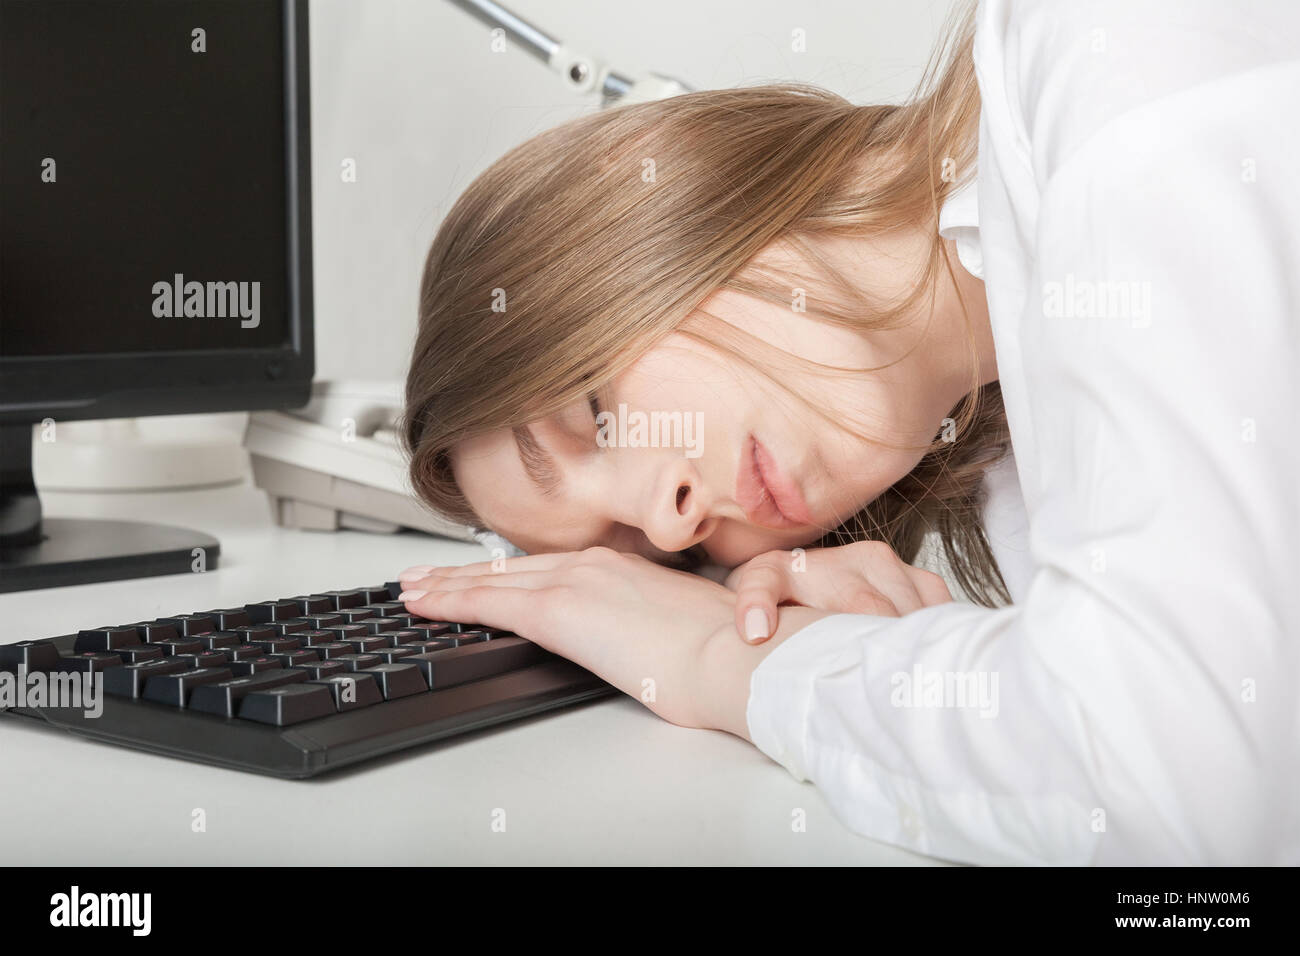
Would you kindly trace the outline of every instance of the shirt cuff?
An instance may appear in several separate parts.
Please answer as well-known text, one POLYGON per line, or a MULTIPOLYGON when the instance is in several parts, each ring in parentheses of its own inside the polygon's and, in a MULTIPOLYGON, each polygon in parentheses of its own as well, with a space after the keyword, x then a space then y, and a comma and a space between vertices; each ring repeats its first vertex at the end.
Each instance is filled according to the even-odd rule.
MULTIPOLYGON (((827 676, 860 663, 862 638, 874 629, 862 614, 836 614, 822 618, 791 635, 761 662, 752 674, 746 716, 750 739, 757 748, 784 767, 798 780, 807 781, 807 725, 814 685, 809 675, 827 676)), ((882 619, 879 626, 883 626, 890 619, 882 619)))

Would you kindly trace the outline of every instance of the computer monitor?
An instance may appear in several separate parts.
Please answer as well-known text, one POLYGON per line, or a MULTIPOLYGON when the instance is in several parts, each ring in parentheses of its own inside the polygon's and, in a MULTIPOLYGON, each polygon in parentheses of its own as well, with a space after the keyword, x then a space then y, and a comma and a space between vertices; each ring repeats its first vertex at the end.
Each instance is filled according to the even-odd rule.
POLYGON ((32 439, 68 420, 298 407, 307 403, 313 371, 308 33, 307 0, 0 0, 0 591, 190 571, 200 547, 206 570, 218 566, 219 542, 200 532, 148 524, 49 518, 43 519, 32 471, 32 439))

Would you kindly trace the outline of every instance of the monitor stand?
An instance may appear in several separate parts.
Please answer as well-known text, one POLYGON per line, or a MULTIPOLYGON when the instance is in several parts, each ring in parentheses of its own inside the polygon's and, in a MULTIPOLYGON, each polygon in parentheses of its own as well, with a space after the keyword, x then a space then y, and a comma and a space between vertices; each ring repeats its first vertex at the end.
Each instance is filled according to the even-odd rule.
POLYGON ((131 521, 77 518, 44 518, 32 471, 32 424, 4 424, 0 426, 0 593, 115 580, 213 570, 218 566, 220 543, 210 535, 186 528, 131 521))

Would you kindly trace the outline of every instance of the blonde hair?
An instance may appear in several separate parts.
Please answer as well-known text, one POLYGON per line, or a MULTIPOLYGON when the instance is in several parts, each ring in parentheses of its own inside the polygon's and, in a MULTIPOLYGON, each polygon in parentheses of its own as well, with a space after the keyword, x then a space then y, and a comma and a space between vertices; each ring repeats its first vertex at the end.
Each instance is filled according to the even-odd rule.
MULTIPOLYGON (((411 484, 425 505, 452 520, 481 525, 451 473, 450 449, 466 438, 550 416, 604 386, 672 331, 692 336, 746 362, 781 386, 781 377, 746 354, 753 338, 704 315, 701 307, 716 290, 727 288, 789 307, 794 286, 819 290, 805 301, 809 317, 864 332, 897 326, 934 290, 941 269, 954 273, 936 222, 944 197, 975 175, 979 99, 971 56, 972 6, 952 19, 914 95, 906 104, 859 106, 817 86, 796 82, 697 92, 595 112, 544 132, 511 150, 474 180, 449 211, 432 243, 422 277, 418 333, 407 381, 402 437, 409 456, 411 484), (875 303, 831 267, 806 238, 871 236, 905 226, 929 228, 935 240, 911 295, 899 303, 875 303), (758 263, 778 243, 799 251, 805 264, 819 266, 820 283, 758 263), (493 310, 504 289, 506 308, 493 310)), ((820 541, 825 546, 869 538, 884 540, 907 562, 914 562, 928 530, 936 531, 959 587, 981 605, 1010 600, 981 525, 983 471, 1010 445, 998 383, 981 386, 970 324, 971 390, 953 411, 956 441, 936 436, 913 471, 820 541)), ((862 373, 804 362, 820 374, 862 373)))

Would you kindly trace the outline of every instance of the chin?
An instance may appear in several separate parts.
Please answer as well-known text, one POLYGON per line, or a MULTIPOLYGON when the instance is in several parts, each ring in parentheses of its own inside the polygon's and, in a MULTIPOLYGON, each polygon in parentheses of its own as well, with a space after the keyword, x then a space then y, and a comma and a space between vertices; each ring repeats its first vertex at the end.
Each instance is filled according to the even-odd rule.
POLYGON ((760 555, 775 550, 788 550, 798 547, 809 547, 822 537, 818 531, 793 529, 781 531, 730 522, 712 535, 702 545, 711 562, 727 567, 735 567, 760 555))

